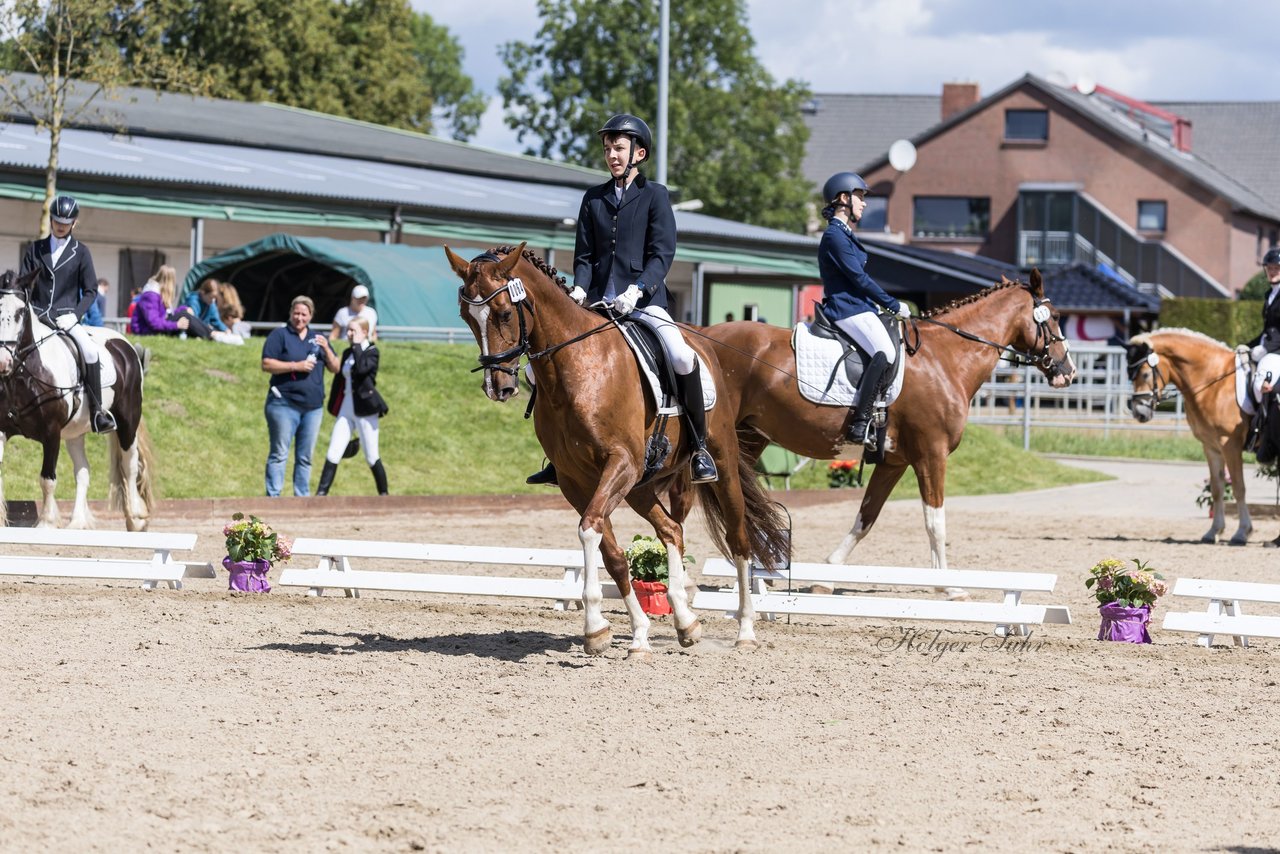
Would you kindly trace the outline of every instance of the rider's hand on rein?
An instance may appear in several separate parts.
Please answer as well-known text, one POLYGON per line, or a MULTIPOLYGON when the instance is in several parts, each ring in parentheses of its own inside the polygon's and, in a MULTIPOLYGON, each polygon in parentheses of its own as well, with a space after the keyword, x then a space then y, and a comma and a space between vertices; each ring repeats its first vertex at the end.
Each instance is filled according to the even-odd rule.
POLYGON ((635 285, 630 285, 624 293, 615 298, 613 305, 614 311, 620 315, 625 316, 634 310, 642 295, 640 288, 635 285))

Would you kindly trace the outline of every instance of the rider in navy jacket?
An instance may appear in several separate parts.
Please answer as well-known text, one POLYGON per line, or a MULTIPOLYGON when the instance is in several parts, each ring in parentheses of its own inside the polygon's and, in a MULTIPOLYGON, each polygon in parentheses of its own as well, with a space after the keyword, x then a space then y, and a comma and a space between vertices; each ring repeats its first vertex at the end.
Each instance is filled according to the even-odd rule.
MULTIPOLYGON (((673 262, 676 246, 675 219, 667 188, 640 175, 638 169, 652 148, 652 135, 646 123, 630 114, 613 115, 598 132, 612 179, 585 192, 579 214, 574 261, 574 287, 569 295, 580 304, 608 303, 616 315, 629 315, 658 334, 676 378, 676 384, 694 448, 691 461, 692 483, 702 483, 718 480, 717 468, 706 448, 705 412, 698 357, 669 313, 665 278, 673 262)), ((526 480, 530 483, 556 484, 555 466, 550 465, 526 480)))
POLYGON ((824 185, 823 196, 828 203, 822 214, 830 221, 819 245, 819 270, 824 286, 823 314, 870 355, 871 359, 859 383, 857 404, 848 432, 849 441, 861 444, 866 436, 878 388, 897 356, 890 337, 878 315, 880 308, 904 318, 910 316, 908 308, 881 288, 865 271, 868 254, 850 225, 860 219, 865 206, 866 182, 855 173, 843 172, 832 176, 824 185))
POLYGON ((38 272, 29 301, 33 309, 48 325, 65 331, 79 347, 85 363, 84 387, 91 407, 91 425, 94 432, 109 432, 117 429, 114 417, 102 407, 101 371, 99 349, 79 321, 97 299, 97 277, 89 249, 71 234, 80 213, 75 198, 64 195, 54 199, 50 209, 50 235, 33 242, 24 254, 20 266, 20 273, 38 272))

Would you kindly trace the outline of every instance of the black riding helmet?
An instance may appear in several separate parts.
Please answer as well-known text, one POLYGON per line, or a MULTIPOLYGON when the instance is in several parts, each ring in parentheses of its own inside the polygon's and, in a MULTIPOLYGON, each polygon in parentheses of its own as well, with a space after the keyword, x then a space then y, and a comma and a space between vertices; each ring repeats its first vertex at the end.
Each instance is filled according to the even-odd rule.
POLYGON ((846 193, 852 195, 855 191, 862 190, 865 194, 869 189, 864 179, 856 173, 850 172, 841 172, 833 175, 824 183, 822 193, 825 206, 822 212, 823 219, 832 220, 835 211, 842 206, 848 209, 848 205, 836 203, 840 196, 846 193))
POLYGON ((50 209, 50 216, 54 221, 64 224, 71 224, 78 218, 79 210, 77 201, 69 195, 60 195, 53 200, 50 209))
POLYGON ((630 114, 619 114, 610 118, 597 133, 602 139, 607 135, 627 135, 633 140, 633 144, 645 149, 645 157, 640 162, 647 160, 653 148, 652 134, 648 126, 642 119, 630 114))
POLYGON ((1280 247, 1273 247, 1267 251, 1263 258, 1262 263, 1264 265, 1280 265, 1280 247))

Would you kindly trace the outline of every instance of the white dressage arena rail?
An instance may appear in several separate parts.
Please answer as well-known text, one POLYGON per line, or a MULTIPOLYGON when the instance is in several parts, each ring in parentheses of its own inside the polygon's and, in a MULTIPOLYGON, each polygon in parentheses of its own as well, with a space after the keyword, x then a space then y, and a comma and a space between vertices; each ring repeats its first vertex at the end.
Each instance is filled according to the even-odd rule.
POLYGON ((1280 638, 1280 617, 1244 615, 1242 602, 1280 604, 1280 584, 1222 581, 1192 578, 1178 578, 1171 593, 1176 596, 1210 599, 1207 610, 1202 612, 1170 612, 1165 615, 1162 625, 1165 630, 1198 633, 1198 645, 1210 647, 1215 634, 1233 635, 1235 645, 1247 647, 1249 636, 1280 638))
MULTIPOLYGON (((293 543, 293 556, 317 556, 319 565, 310 569, 286 569, 281 575, 279 585, 309 587, 308 595, 321 596, 325 589, 342 589, 348 597, 359 597, 359 590, 369 590, 472 595, 554 600, 557 610, 581 601, 583 586, 582 574, 584 558, 582 549, 545 549, 308 538, 299 538, 293 543), (427 572, 356 569, 352 565, 352 559, 409 561, 430 564, 464 564, 556 568, 562 571, 561 578, 506 577, 486 575, 462 575, 427 572)), ((602 591, 605 598, 620 598, 616 587, 602 570, 602 591)))
POLYGON ((38 528, 0 527, 0 546, 40 546, 81 550, 139 550, 153 553, 146 559, 132 559, 121 557, 77 557, 0 554, 0 575, 140 580, 144 589, 151 590, 163 583, 174 589, 181 589, 183 578, 215 578, 215 570, 211 564, 176 560, 171 553, 194 550, 197 534, 176 533, 102 531, 38 528))
MULTIPOLYGON (((812 563, 792 563, 788 571, 752 567, 753 600, 756 610, 772 619, 778 614, 784 614, 974 622, 994 624, 996 635, 1027 634, 1027 625, 1071 623, 1070 612, 1066 606, 1021 604, 1023 592, 1052 592, 1056 584, 1055 574, 975 570, 928 569, 812 563), (907 586, 933 588, 957 587, 1003 591, 1003 602, 992 603, 839 595, 809 594, 780 591, 777 585, 820 582, 832 586, 907 586)), ((693 602, 694 608, 717 609, 733 614, 739 606, 736 582, 732 590, 698 591, 693 602)), ((719 558, 708 560, 701 573, 705 577, 736 577, 736 570, 729 561, 719 558)))

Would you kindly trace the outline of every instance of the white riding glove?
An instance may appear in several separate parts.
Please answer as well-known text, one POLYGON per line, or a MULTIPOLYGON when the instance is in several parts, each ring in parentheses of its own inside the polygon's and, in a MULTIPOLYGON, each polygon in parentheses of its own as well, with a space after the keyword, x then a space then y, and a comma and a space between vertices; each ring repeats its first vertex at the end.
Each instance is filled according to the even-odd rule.
POLYGON ((643 294, 639 287, 635 285, 630 285, 624 293, 616 297, 613 304, 613 310, 619 314, 624 316, 632 312, 641 298, 643 294))
POLYGON ((896 313, 897 318, 904 321, 911 319, 911 310, 908 304, 900 301, 898 310, 896 313))
POLYGON ((79 322, 74 314, 70 313, 64 313, 56 316, 55 323, 59 329, 65 330, 69 330, 79 322))
POLYGON ((584 304, 586 296, 585 290, 579 286, 575 285, 569 292, 568 294, 571 299, 580 306, 584 304))

